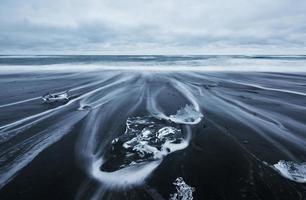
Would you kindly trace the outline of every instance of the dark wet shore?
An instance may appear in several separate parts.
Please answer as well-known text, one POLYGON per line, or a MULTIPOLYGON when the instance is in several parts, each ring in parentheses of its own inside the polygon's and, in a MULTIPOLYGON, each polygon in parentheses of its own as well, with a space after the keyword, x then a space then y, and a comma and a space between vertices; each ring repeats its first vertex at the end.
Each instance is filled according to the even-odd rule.
MULTIPOLYGON (((47 72, 0 74, 0 200, 25 199, 168 199, 176 191, 173 181, 181 176, 188 185, 194 187, 193 199, 229 199, 233 200, 246 199, 276 199, 293 200, 306 198, 306 181, 299 182, 288 179, 273 166, 281 160, 294 162, 302 166, 306 161, 306 74, 267 73, 179 72, 98 71, 94 72, 64 73, 47 72), (155 124, 178 128, 184 135, 184 140, 175 138, 173 144, 180 147, 175 150, 159 147, 157 153, 147 152, 141 160, 137 157, 135 166, 127 160, 121 167, 124 171, 118 174, 116 170, 100 173, 100 167, 95 164, 104 162, 102 158, 108 158, 106 154, 112 147, 112 141, 124 133, 128 129, 127 120, 135 116, 144 121, 145 116, 152 116, 161 120, 155 124), (200 112, 204 116, 198 123, 186 123, 170 117, 187 105, 191 105, 195 108, 189 112, 200 112), (54 93, 69 90, 69 102, 43 103, 41 97, 48 92, 54 93), (132 181, 125 180, 126 176, 137 177, 132 181), (144 169, 144 172, 136 175, 136 171, 144 169)), ((306 171, 300 171, 302 175, 306 175, 306 171)))

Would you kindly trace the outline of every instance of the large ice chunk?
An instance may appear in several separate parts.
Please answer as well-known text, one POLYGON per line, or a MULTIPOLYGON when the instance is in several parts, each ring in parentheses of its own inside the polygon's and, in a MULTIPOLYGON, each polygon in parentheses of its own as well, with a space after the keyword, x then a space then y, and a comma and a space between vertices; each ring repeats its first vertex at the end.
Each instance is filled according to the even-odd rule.
POLYGON ((190 186, 185 183, 182 177, 178 177, 173 183, 176 187, 177 192, 173 194, 170 195, 170 200, 193 200, 193 196, 192 194, 195 190, 194 188, 190 186))
POLYGON ((203 116, 203 114, 195 109, 194 106, 190 105, 187 104, 186 106, 178 110, 176 114, 174 115, 170 115, 169 118, 172 121, 176 123, 185 124, 196 124, 200 122, 203 116))
POLYGON ((111 144, 111 148, 106 153, 104 159, 107 161, 101 166, 101 170, 106 171, 114 171, 129 166, 139 164, 143 164, 151 161, 160 160, 165 156, 173 152, 187 147, 188 142, 184 140, 183 134, 180 126, 174 123, 170 122, 166 120, 159 120, 153 117, 133 117, 127 119, 126 130, 124 134, 114 139, 111 144))
POLYGON ((296 182, 302 183, 306 183, 306 163, 299 164, 291 161, 286 161, 282 160, 277 163, 273 165, 277 172, 278 172, 284 177, 296 182))

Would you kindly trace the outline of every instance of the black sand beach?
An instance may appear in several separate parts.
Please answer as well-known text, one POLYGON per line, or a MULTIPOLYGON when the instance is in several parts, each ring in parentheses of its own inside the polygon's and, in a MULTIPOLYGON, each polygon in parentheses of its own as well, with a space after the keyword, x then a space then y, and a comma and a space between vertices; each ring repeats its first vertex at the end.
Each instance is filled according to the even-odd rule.
POLYGON ((177 192, 173 183, 178 177, 182 177, 186 185, 194 188, 192 194, 194 199, 229 199, 233 200, 246 199, 281 199, 294 200, 306 198, 306 77, 306 73, 254 72, 225 72, 181 71, 99 70, 66 72, 53 70, 47 71, 2 72, 0 76, 0 200, 69 199, 168 199, 177 192), (43 102, 41 97, 47 93, 58 93, 68 91, 69 100, 50 103, 43 102))

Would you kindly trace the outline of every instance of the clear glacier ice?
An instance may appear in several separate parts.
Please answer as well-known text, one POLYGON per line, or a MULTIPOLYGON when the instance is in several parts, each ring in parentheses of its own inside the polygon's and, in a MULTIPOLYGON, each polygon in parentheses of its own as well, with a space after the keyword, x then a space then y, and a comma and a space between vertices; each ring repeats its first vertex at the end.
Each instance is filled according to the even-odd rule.
POLYGON ((182 177, 178 177, 173 183, 176 187, 176 193, 170 195, 170 200, 193 200, 193 193, 195 190, 194 188, 186 184, 182 177))
POLYGON ((106 171, 113 171, 121 169, 128 166, 139 164, 143 164, 151 161, 160 160, 165 156, 173 152, 187 147, 188 143, 185 139, 180 126, 166 120, 161 120, 149 116, 145 117, 132 117, 127 119, 125 133, 111 141, 111 147, 104 157, 106 161, 101 167, 101 170, 106 171))
POLYGON ((69 100, 69 96, 68 91, 63 91, 65 92, 55 93, 48 93, 43 96, 42 95, 42 100, 47 103, 62 102, 67 101, 69 100))
POLYGON ((275 170, 279 173, 284 177, 293 181, 300 183, 306 183, 306 163, 303 163, 299 164, 291 161, 287 161, 281 160, 279 162, 273 165, 275 170))
POLYGON ((190 105, 186 104, 188 105, 186 105, 180 109, 179 109, 175 115, 170 115, 169 118, 172 121, 176 123, 185 124, 196 124, 200 122, 203 117, 203 115, 200 111, 196 110, 194 106, 190 105))

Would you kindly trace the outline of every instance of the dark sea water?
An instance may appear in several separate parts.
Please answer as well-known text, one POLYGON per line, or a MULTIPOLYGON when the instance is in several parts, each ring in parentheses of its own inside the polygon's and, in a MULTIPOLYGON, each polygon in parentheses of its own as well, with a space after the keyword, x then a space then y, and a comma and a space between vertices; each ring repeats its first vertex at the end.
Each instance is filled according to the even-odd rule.
POLYGON ((159 200, 167 199, 240 200, 267 199, 302 200, 306 198, 306 56, 13 56, 1 55, 0 60, 0 200, 70 199, 159 200))

